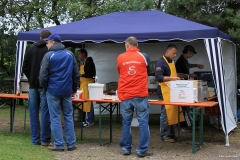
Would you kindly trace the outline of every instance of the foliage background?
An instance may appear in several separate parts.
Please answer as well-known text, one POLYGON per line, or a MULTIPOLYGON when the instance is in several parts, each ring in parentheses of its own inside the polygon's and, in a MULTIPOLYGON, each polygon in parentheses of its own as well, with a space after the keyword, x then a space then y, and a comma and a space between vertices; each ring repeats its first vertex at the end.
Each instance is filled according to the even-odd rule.
MULTIPOLYGON (((173 15, 204 24, 209 26, 216 27, 227 34, 235 38, 235 42, 237 49, 237 61, 239 61, 240 43, 240 0, 141 0, 141 4, 138 0, 67 0, 69 1, 61 0, 14 0, 1 0, 0 7, 0 92, 12 92, 13 84, 8 82, 4 82, 4 77, 14 77, 14 73, 17 33, 47 27, 55 25, 59 25, 96 16, 118 11, 141 10, 145 10, 156 9, 173 15)), ((239 76, 239 69, 240 65, 238 62, 237 67, 239 76)))

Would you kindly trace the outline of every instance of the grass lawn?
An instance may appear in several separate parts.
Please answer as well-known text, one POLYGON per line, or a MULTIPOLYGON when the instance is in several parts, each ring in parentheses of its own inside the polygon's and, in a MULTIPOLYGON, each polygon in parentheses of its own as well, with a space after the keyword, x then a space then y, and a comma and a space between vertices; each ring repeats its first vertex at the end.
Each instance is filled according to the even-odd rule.
MULTIPOLYGON (((39 160, 37 159, 46 160, 54 160, 55 153, 49 150, 45 147, 37 145, 32 145, 31 140, 30 128, 29 115, 29 110, 27 109, 26 129, 24 129, 24 112, 25 108, 21 105, 17 105, 15 113, 14 129, 14 133, 10 133, 10 108, 6 105, 0 109, 0 160, 39 160)), ((95 115, 95 125, 90 128, 83 128, 83 138, 81 141, 80 136, 81 138, 80 122, 75 122, 75 131, 77 139, 76 144, 94 144, 98 145, 99 140, 98 139, 99 130, 98 129, 98 115, 95 115)), ((103 143, 109 141, 109 115, 102 115, 102 139, 103 143)), ((119 141, 121 130, 121 122, 116 123, 116 116, 113 116, 113 132, 116 132, 113 136, 113 141, 119 141)))
POLYGON ((31 136, 29 126, 29 113, 27 116, 28 125, 26 129, 23 128, 24 112, 24 107, 19 105, 16 109, 15 121, 15 125, 14 126, 15 132, 10 134, 9 130, 10 126, 10 109, 7 107, 0 108, 0 160, 41 160, 53 160, 54 158, 54 154, 46 149, 46 147, 39 146, 35 145, 32 145, 31 140, 31 136))

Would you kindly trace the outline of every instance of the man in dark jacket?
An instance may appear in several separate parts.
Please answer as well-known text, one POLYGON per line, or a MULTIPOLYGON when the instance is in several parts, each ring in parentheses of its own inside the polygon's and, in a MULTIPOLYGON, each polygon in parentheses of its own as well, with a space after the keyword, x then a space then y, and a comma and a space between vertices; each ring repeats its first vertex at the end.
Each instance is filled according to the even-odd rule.
MULTIPOLYGON (((93 57, 88 57, 88 54, 86 50, 84 49, 80 49, 78 52, 79 57, 82 62, 82 63, 80 66, 80 75, 81 73, 80 82, 80 89, 83 90, 82 97, 85 98, 89 98, 89 94, 88 85, 90 83, 94 83, 95 78, 96 74, 96 70, 94 62, 92 58, 93 57)), ((84 112, 87 112, 87 119, 83 124, 84 127, 89 127, 93 125, 94 123, 94 110, 92 102, 85 102, 84 105, 84 112)), ((85 115, 84 113, 83 115, 85 115)))
POLYGON ((79 77, 80 77, 77 63, 73 53, 65 49, 65 46, 61 42, 61 37, 56 34, 52 34, 47 38, 43 40, 47 40, 47 46, 49 50, 43 58, 41 65, 39 76, 39 80, 40 84, 46 91, 46 95, 49 106, 49 110, 51 122, 51 129, 54 140, 54 146, 48 146, 48 149, 54 151, 64 151, 65 142, 63 138, 62 128, 61 124, 60 115, 60 111, 62 111, 64 119, 65 125, 64 133, 66 138, 67 150, 71 151, 76 149, 75 145, 76 137, 74 129, 73 114, 72 100, 72 96, 74 97, 78 87, 79 83, 79 77))
POLYGON ((43 30, 40 35, 40 40, 28 49, 25 55, 22 69, 24 74, 25 74, 28 79, 29 85, 29 99, 28 103, 30 114, 30 124, 32 139, 32 143, 36 145, 40 145, 47 146, 50 144, 51 140, 50 119, 49 113, 46 96, 46 92, 44 91, 42 87, 40 87, 38 78, 39 74, 40 66, 43 56, 47 53, 48 49, 46 46, 46 42, 43 39, 48 37, 51 33, 49 30, 43 30), (41 105, 41 122, 40 124, 39 113, 39 109, 41 105), (41 127, 42 131, 39 131, 41 127))

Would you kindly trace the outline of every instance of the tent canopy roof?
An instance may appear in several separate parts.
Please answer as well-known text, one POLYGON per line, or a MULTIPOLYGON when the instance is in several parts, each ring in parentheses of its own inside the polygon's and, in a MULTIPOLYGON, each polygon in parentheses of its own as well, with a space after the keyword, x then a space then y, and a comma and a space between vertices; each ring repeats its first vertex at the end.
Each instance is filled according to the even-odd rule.
POLYGON ((221 38, 231 40, 231 37, 220 31, 219 29, 200 24, 195 22, 184 19, 156 10, 151 10, 147 11, 138 11, 116 12, 104 15, 77 21, 70 23, 46 28, 24 32, 20 32, 18 35, 18 40, 27 41, 38 41, 40 33, 43 29, 49 29, 52 33, 59 34, 64 42, 69 41, 77 43, 88 41, 92 41, 98 43, 106 41, 112 41, 120 43, 124 42, 127 37, 131 36, 135 36, 141 42, 152 40, 165 41, 177 40, 190 41, 198 39, 212 38, 221 37, 221 38))

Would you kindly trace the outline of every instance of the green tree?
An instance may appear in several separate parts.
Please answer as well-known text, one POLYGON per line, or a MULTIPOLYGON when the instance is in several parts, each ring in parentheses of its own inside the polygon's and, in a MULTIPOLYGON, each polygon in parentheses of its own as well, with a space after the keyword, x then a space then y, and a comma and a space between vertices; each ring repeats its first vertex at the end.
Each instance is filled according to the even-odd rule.
POLYGON ((219 28, 219 29, 235 38, 236 38, 240 37, 240 33, 239 35, 240 29, 240 11, 239 9, 240 5, 240 1, 232 0, 221 0, 223 1, 215 0, 190 0, 192 1, 186 0, 179 0, 175 1, 171 1, 167 2, 165 0, 165 10, 166 12, 183 18, 204 24, 215 27, 219 28))
MULTIPOLYGON (((209 26, 216 27, 227 34, 234 38, 235 38, 235 42, 237 51, 237 62, 239 62, 240 58, 240 9, 239 11, 240 5, 240 1, 238 0, 175 0, 173 1, 165 1, 164 3, 165 8, 164 8, 167 13, 190 20, 204 24, 209 26)), ((238 74, 240 79, 240 63, 237 63, 238 74)))

